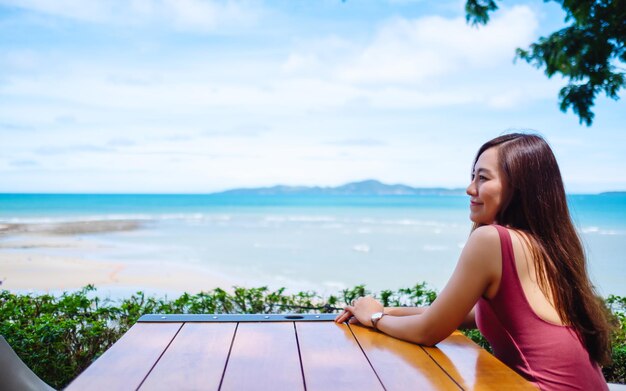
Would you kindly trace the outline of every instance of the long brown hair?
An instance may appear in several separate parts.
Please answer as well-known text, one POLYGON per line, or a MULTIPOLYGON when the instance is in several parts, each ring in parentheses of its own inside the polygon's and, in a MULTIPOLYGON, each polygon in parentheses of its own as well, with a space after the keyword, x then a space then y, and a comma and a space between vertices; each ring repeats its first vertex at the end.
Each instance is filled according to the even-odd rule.
POLYGON ((546 141, 538 135, 513 133, 503 135, 487 142, 479 150, 474 161, 474 167, 480 155, 489 148, 497 148, 499 167, 507 185, 504 202, 496 217, 496 223, 523 232, 531 252, 539 285, 543 292, 552 298, 556 309, 563 323, 574 328, 580 337, 592 359, 602 365, 609 363, 611 359, 610 333, 611 329, 605 306, 597 294, 588 276, 584 249, 570 217, 562 178, 555 156, 546 141))

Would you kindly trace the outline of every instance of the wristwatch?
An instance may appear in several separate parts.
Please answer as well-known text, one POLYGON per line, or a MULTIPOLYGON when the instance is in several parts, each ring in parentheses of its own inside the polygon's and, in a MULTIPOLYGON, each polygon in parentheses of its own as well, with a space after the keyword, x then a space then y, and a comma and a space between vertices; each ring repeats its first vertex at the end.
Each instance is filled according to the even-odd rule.
POLYGON ((371 318, 372 328, 378 331, 377 324, 383 316, 387 315, 382 312, 377 312, 373 314, 372 313, 371 318))

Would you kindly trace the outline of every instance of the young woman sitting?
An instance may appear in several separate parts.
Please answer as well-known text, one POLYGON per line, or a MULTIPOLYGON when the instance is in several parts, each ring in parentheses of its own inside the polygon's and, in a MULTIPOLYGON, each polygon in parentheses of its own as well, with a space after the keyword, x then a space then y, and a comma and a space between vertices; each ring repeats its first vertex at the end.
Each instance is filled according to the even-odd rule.
POLYGON ((364 297, 357 300, 336 318, 337 322, 349 321, 372 327, 393 337, 425 345, 435 345, 460 327, 477 327, 490 343, 496 357, 543 390, 608 390, 599 366, 610 362, 610 326, 604 306, 596 294, 588 276, 583 246, 571 221, 561 176, 554 154, 542 137, 526 134, 507 134, 487 142, 479 149, 472 168, 472 179, 467 189, 470 200, 470 218, 474 226, 450 280, 431 306, 420 308, 399 307, 386 309, 372 297, 364 297))

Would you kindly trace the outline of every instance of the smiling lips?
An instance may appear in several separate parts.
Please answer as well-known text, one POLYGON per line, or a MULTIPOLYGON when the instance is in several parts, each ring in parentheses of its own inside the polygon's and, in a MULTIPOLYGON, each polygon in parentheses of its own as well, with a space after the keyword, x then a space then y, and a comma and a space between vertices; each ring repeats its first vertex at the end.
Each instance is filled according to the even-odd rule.
POLYGON ((482 204, 482 203, 471 200, 470 201, 470 207, 481 206, 482 204))

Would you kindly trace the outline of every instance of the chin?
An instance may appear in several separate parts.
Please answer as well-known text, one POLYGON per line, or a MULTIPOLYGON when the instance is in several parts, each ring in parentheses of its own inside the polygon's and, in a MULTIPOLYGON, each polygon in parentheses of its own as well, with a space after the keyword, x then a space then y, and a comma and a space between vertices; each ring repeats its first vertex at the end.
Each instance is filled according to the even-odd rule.
POLYGON ((496 222, 495 220, 491 219, 486 219, 479 217, 481 216, 476 216, 470 215, 470 220, 474 223, 480 226, 487 225, 495 224, 496 222))

